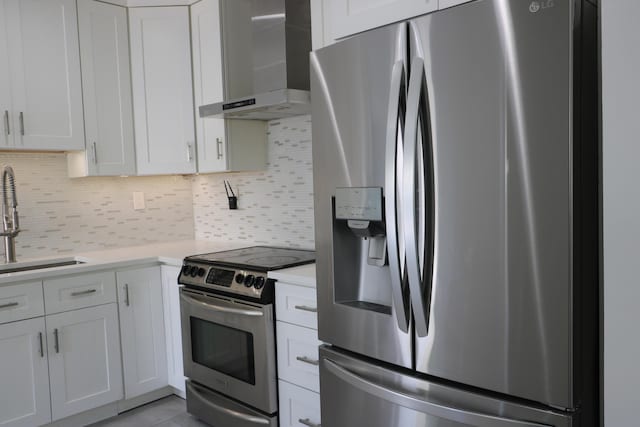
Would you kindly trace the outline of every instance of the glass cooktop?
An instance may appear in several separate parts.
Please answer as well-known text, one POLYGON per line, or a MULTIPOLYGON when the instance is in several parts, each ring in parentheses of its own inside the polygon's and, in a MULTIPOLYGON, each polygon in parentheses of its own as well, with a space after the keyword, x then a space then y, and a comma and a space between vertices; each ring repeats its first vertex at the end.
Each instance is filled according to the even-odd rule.
POLYGON ((206 263, 214 265, 259 271, 268 271, 292 267, 315 262, 315 251, 264 246, 254 246, 240 249, 196 255, 187 257, 186 260, 206 263))

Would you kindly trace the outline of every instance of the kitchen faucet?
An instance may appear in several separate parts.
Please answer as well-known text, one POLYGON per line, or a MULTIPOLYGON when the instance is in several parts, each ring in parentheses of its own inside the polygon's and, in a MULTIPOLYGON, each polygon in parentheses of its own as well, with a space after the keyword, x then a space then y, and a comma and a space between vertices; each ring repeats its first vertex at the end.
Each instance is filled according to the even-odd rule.
POLYGON ((2 231, 0 235, 4 237, 5 251, 5 261, 8 263, 16 261, 15 246, 15 238, 20 231, 19 226, 19 219, 17 209, 17 199, 15 185, 15 178, 13 169, 9 166, 5 166, 3 170, 2 179, 2 231), (7 183, 9 184, 9 188, 11 195, 9 200, 7 190, 7 183))

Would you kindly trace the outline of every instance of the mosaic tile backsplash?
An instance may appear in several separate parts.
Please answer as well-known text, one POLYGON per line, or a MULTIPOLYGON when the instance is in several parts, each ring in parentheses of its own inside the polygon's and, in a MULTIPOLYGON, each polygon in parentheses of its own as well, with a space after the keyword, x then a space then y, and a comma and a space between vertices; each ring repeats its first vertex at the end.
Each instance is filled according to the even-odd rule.
MULTIPOLYGON (((131 246, 166 241, 192 239, 194 230, 192 200, 192 185, 190 177, 176 176, 141 177, 110 177, 68 178, 66 156, 62 153, 0 153, 0 165, 11 165, 15 171, 21 233, 16 238, 17 259, 33 258, 86 251, 131 246), (144 192, 145 210, 133 210, 133 191, 144 192)), ((0 251, 4 253, 4 247, 0 242, 0 251)))
POLYGON ((202 175, 193 177, 193 195, 196 239, 240 242, 249 245, 271 245, 314 249, 312 156, 311 151, 311 116, 300 116, 268 122, 268 166, 266 171, 202 175), (229 210, 223 182, 229 180, 238 197, 238 210, 229 210))

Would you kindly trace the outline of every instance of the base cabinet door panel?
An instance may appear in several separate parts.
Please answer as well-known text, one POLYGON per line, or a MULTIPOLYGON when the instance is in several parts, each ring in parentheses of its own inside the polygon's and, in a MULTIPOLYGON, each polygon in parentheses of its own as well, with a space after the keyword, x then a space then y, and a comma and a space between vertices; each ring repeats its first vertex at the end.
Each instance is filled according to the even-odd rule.
POLYGON ((117 272, 118 295, 121 332, 125 398, 129 399, 136 396, 164 387, 168 384, 165 329, 164 325, 162 289, 160 267, 155 266, 144 268, 117 272))
POLYGON ((45 340, 45 322, 43 317, 0 325, 0 426, 27 427, 45 424, 51 422, 51 412, 49 396, 49 379, 47 363, 47 352, 45 340))
POLYGON ((183 398, 185 394, 185 381, 182 351, 182 335, 180 311, 180 297, 177 279, 180 271, 180 267, 168 266, 161 266, 163 294, 164 310, 164 314, 166 333, 167 360, 168 372, 168 384, 180 392, 183 398))
POLYGON ((123 396, 119 339, 117 305, 114 303, 47 316, 47 341, 51 390, 52 418, 55 421, 77 413, 120 400, 123 396))
POLYGON ((314 427, 321 427, 320 408, 320 395, 316 393, 284 381, 279 381, 279 417, 280 427, 297 427, 301 426, 314 427))

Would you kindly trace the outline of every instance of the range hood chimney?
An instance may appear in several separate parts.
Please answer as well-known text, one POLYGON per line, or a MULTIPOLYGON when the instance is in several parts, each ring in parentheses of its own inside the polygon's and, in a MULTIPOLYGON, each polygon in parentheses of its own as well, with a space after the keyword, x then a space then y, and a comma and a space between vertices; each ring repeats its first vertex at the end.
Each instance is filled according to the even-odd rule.
POLYGON ((269 120, 310 113, 309 78, 309 54, 311 47, 310 0, 221 0, 221 20, 225 102, 199 106, 200 116, 233 119, 269 120))

